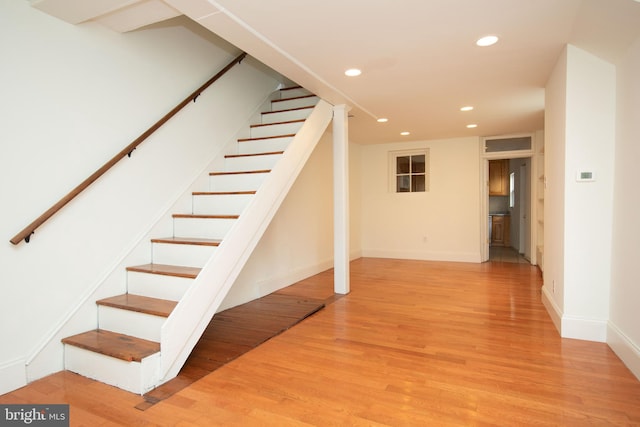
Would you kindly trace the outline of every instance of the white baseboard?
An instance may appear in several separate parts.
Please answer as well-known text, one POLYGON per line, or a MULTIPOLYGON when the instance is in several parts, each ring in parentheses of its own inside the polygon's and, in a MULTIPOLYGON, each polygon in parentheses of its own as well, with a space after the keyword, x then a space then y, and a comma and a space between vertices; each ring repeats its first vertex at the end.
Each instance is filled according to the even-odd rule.
POLYGON ((26 377, 25 360, 21 359, 6 362, 0 364, 0 395, 10 392, 26 385, 27 384, 26 377))
POLYGON ((268 279, 257 283, 260 297, 267 295, 288 286, 332 268, 333 268, 333 260, 326 260, 317 264, 296 269, 290 271, 286 274, 281 276, 268 279))
POLYGON ((413 252, 393 251, 374 249, 362 249, 362 257, 400 259, 430 261, 462 262, 475 263, 481 263, 481 257, 479 252, 413 252))
POLYGON ((606 342, 607 336, 607 320, 586 318, 568 315, 565 314, 562 319, 562 337, 598 342, 606 342))
POLYGON ((609 320, 607 331, 607 343, 610 347, 637 378, 640 380, 640 347, 635 344, 613 323, 609 320))
POLYGON ((595 319, 569 315, 562 312, 560 308, 555 302, 547 287, 543 285, 542 292, 542 302, 546 309, 552 321, 562 337, 576 339, 599 342, 606 342, 607 334, 607 320, 595 319))
POLYGON ((264 280, 256 281, 252 278, 246 279, 241 276, 234 285, 219 307, 218 312, 240 305, 269 294, 333 267, 333 259, 321 261, 316 264, 291 270, 284 274, 272 277, 264 280))
POLYGON ((561 330, 562 322, 561 323, 562 316, 562 312, 553 299, 547 287, 543 285, 542 290, 542 302, 559 334, 561 334, 561 330))

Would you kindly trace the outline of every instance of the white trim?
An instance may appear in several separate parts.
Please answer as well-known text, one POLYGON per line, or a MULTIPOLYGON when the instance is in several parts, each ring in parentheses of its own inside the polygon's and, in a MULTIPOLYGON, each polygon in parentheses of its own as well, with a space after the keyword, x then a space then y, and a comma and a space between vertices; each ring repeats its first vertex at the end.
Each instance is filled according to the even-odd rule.
POLYGON ((0 364, 0 395, 7 393, 22 387, 27 384, 26 376, 25 359, 17 359, 9 361, 0 364))
POLYGON ((536 172, 538 167, 536 155, 537 142, 535 137, 536 132, 529 133, 482 137, 479 138, 480 183, 480 254, 482 262, 489 261, 489 248, 488 221, 489 209, 488 205, 489 195, 489 181, 488 164, 489 160, 527 158, 531 158, 531 167, 529 171, 530 199, 528 206, 528 213, 531 225, 529 232, 530 236, 530 260, 531 265, 537 265, 537 232, 535 226, 538 222, 536 207, 536 202, 538 197, 537 190, 537 176, 536 172), (485 153, 485 140, 516 138, 517 137, 530 137, 532 143, 531 150, 524 150, 485 153))
POLYGON ((260 281, 256 283, 260 295, 264 296, 284 288, 292 285, 305 279, 333 268, 333 259, 331 258, 310 266, 300 268, 290 271, 286 274, 260 281))
POLYGON ((350 290, 349 239, 350 232, 349 227, 349 152, 348 125, 348 106, 342 104, 333 106, 333 190, 334 210, 333 214, 334 222, 334 292, 341 294, 348 294, 350 290))
POLYGON ((541 299, 543 304, 547 311, 559 334, 561 333, 561 327, 562 311, 558 306, 553 299, 546 286, 543 286, 541 291, 542 291, 541 299))
POLYGON ((481 137, 481 155, 488 159, 520 158, 535 156, 535 132, 530 133, 523 133, 494 136, 489 136, 481 137), (487 140, 513 139, 516 138, 524 138, 529 136, 531 139, 531 148, 528 150, 517 150, 493 152, 486 152, 485 144, 487 140))
POLYGON ((623 333, 613 322, 609 321, 607 327, 607 343, 609 346, 638 379, 640 380, 640 347, 634 344, 632 340, 623 333))
POLYGON ((584 317, 568 315, 564 314, 562 320, 562 327, 561 329, 563 338, 569 338, 599 342, 606 342, 607 336, 607 321, 602 319, 592 319, 584 317))
POLYGON ((546 286, 542 287, 542 302, 545 307, 561 337, 599 342, 606 342, 607 336, 607 320, 595 319, 564 314, 553 299, 546 286))
POLYGON ((430 190, 430 178, 431 174, 430 167, 430 147, 422 147, 424 148, 419 148, 400 150, 392 150, 388 152, 388 192, 394 194, 403 195, 407 194, 426 195, 430 190), (418 156, 421 155, 425 156, 425 191, 419 191, 401 192, 397 191, 397 176, 399 175, 397 171, 397 157, 403 157, 418 156))
MULTIPOLYGON (((59 320, 29 352, 25 361, 27 372, 32 364, 37 364, 42 354, 53 345, 57 348, 60 355, 62 355, 62 346, 59 342, 60 336, 69 334, 68 327, 71 321, 81 315, 80 311, 86 307, 90 307, 95 310, 97 317, 97 308, 95 304, 96 296, 112 276, 123 270, 127 260, 141 244, 146 244, 152 231, 161 221, 167 217, 167 213, 185 196, 190 197, 190 190, 200 177, 207 177, 213 163, 218 160, 224 158, 226 144, 222 144, 217 152, 212 154, 210 162, 186 180, 189 184, 175 193, 163 207, 158 210, 156 214, 149 222, 148 227, 134 237, 131 244, 125 247, 115 259, 113 263, 108 266, 86 292, 79 297, 68 312, 59 320)), ((248 118, 243 124, 239 126, 235 134, 229 138, 229 144, 237 141, 238 136, 252 121, 252 117, 259 114, 274 92, 270 92, 257 103, 252 113, 248 114, 248 118)), ((56 367, 48 362, 50 357, 46 356, 41 361, 46 368, 38 368, 38 374, 29 373, 30 379, 38 378, 56 371, 56 367)), ((123 282, 123 290, 126 283, 123 282)), ((97 318, 94 326, 97 326, 97 318)))
POLYGON ((481 261, 479 252, 428 252, 396 251, 391 251, 384 249, 368 249, 362 251, 362 257, 380 258, 401 259, 428 261, 442 261, 457 262, 480 263, 481 261))
POLYGON ((161 331, 161 384, 176 376, 193 348, 235 281, 294 182, 332 119, 333 107, 321 99, 287 149, 278 164, 271 172, 244 212, 229 231, 220 245, 165 322, 161 331))

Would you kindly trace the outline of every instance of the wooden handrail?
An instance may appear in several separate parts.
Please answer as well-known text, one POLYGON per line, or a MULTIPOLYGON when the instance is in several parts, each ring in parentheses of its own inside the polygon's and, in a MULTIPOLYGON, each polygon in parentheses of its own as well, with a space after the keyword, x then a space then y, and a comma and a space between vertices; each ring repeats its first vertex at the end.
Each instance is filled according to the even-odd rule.
POLYGON ((31 236, 37 228, 45 222, 112 167, 119 161, 126 156, 130 157, 132 152, 145 140, 166 122, 176 114, 190 102, 195 100, 201 93, 233 67, 235 64, 240 63, 247 54, 243 52, 219 72, 190 95, 141 135, 70 192, 21 231, 9 240, 12 244, 16 245, 22 241, 29 242, 31 236))

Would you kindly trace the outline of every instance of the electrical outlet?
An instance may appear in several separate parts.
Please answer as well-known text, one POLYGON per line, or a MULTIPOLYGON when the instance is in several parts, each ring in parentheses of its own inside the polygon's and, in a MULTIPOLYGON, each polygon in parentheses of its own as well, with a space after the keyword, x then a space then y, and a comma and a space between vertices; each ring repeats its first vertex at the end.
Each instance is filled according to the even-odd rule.
POLYGON ((555 280, 552 280, 552 293, 556 294, 555 293, 555 280))

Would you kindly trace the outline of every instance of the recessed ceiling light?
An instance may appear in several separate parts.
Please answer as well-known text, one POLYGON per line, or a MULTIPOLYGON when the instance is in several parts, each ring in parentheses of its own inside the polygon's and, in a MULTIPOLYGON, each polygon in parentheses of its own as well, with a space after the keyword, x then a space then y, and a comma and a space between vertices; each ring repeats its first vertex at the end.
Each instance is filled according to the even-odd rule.
POLYGON ((377 122, 381 123, 385 123, 389 121, 388 120, 387 118, 379 118, 378 117, 377 122))
POLYGON ((498 41, 498 37, 493 35, 489 35, 481 38, 477 40, 476 44, 483 47, 490 46, 494 44, 498 41))
POLYGON ((475 124, 469 124, 465 126, 468 128, 475 128, 479 125, 475 124))
POLYGON ((400 133, 400 135, 405 136, 410 135, 410 132, 406 131, 404 131, 400 133))
POLYGON ((470 111, 474 109, 474 107, 472 106, 465 106, 460 108, 460 111, 470 111))
POLYGON ((345 71, 345 75, 351 77, 353 77, 361 75, 361 70, 354 68, 350 69, 348 69, 345 71))

